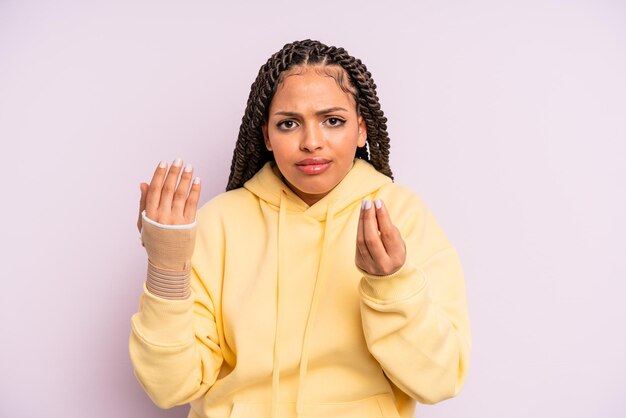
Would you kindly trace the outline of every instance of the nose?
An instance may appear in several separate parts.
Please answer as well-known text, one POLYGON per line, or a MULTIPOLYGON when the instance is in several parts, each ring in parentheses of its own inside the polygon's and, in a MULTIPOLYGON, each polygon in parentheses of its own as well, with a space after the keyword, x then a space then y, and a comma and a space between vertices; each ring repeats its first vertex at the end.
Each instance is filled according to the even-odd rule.
POLYGON ((301 150, 310 152, 322 149, 323 145, 323 140, 322 133, 317 125, 318 124, 310 124, 304 131, 302 140, 301 141, 301 150))

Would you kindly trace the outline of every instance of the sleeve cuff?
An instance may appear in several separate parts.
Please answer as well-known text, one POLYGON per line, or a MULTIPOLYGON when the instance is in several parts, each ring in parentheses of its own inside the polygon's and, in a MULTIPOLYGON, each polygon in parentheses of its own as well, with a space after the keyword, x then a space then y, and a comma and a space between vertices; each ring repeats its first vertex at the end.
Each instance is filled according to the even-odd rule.
POLYGON ((422 270, 417 268, 407 260, 404 265, 397 271, 389 275, 383 276, 372 275, 357 267, 358 271, 363 275, 360 285, 360 291, 363 297, 373 300, 380 303, 391 303, 400 301, 410 298, 421 291, 426 286, 426 279, 422 270))
POLYGON ((144 283, 143 294, 141 300, 141 308, 139 312, 133 316, 132 324, 135 331, 142 339, 152 344, 162 346, 174 346, 187 344, 194 339, 192 322, 193 320, 193 300, 191 297, 179 300, 172 300, 159 297, 149 292, 144 283))

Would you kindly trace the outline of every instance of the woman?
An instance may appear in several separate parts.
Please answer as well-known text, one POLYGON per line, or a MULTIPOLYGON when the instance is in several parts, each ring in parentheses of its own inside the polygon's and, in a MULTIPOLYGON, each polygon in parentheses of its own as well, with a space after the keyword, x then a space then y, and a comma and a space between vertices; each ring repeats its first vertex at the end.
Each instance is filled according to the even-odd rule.
POLYGON ((307 40, 284 45, 261 69, 251 91, 234 154, 227 190, 196 211, 201 186, 198 177, 192 182, 193 168, 178 159, 168 171, 164 161, 157 167, 150 184, 142 183, 139 226, 148 255, 148 272, 140 309, 131 320, 130 352, 138 380, 156 404, 165 408, 190 402, 190 417, 412 417, 416 401, 434 403, 458 394, 468 370, 470 339, 463 276, 456 252, 423 202, 411 191, 393 183, 388 163, 389 141, 374 82, 365 66, 342 49, 307 40))

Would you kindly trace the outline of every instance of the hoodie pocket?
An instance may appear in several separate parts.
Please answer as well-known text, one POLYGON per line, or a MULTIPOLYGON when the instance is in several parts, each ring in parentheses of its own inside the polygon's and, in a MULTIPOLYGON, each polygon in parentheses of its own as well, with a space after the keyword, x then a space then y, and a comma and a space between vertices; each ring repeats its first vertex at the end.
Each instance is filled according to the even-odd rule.
MULTIPOLYGON (((299 417, 296 413, 296 408, 295 403, 280 403, 279 408, 279 418, 400 418, 394 403, 392 393, 386 393, 355 401, 334 403, 328 403, 308 404, 304 406, 303 413, 299 417)), ((271 418, 271 404, 267 403, 239 403, 234 404, 229 418, 271 418)))

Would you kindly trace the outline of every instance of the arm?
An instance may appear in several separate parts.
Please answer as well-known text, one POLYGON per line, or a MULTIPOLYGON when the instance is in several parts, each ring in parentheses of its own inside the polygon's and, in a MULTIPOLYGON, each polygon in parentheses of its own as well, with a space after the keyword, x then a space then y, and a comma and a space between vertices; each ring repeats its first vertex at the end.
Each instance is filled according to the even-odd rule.
MULTIPOLYGON (((222 356, 219 344, 213 303, 196 271, 192 267, 189 273, 190 296, 185 298, 169 299, 157 296, 144 285, 139 311, 132 317, 129 350, 136 377, 155 404, 162 408, 168 408, 189 402, 205 394, 215 381, 222 363, 222 356)), ((143 234, 146 248, 157 245, 144 237, 168 237, 169 242, 183 243, 191 235, 185 230, 158 229, 155 225, 145 224, 143 234), (151 235, 145 232, 152 229, 156 229, 151 235)), ((171 258, 166 257, 151 262, 159 266, 172 267, 171 258)), ((203 253, 201 239, 194 250, 203 253)), ((159 247, 167 249, 167 244, 159 247)))
MULTIPOLYGON (((137 378, 154 403, 163 408, 187 403, 203 395, 215 382, 222 362, 213 303, 209 294, 193 266, 192 257, 194 252, 218 261, 221 248, 210 246, 214 253, 208 253, 202 239, 196 241, 195 215, 200 189, 198 178, 191 185, 192 167, 188 164, 182 174, 180 182, 176 185, 183 162, 178 158, 166 176, 167 164, 163 161, 155 171, 150 186, 143 182, 140 186, 142 192, 138 225, 142 238, 142 243, 148 254, 148 273, 141 298, 139 311, 132 317, 129 350, 137 378)), ((212 262, 216 269, 205 274, 219 274, 220 262, 212 262)))
POLYGON ((370 352, 376 358, 391 381, 399 388, 413 398, 423 403, 431 404, 454 396, 459 393, 467 374, 471 341, 463 275, 456 251, 450 244, 431 213, 416 196, 412 196, 394 205, 394 216, 401 220, 399 229, 394 227, 385 206, 362 213, 364 232, 368 219, 377 223, 383 247, 387 249, 394 249, 393 228, 397 232, 396 239, 406 244, 395 248, 405 248, 405 257, 398 258, 393 270, 378 270, 365 262, 358 266, 363 276, 360 287, 363 330, 370 352))

